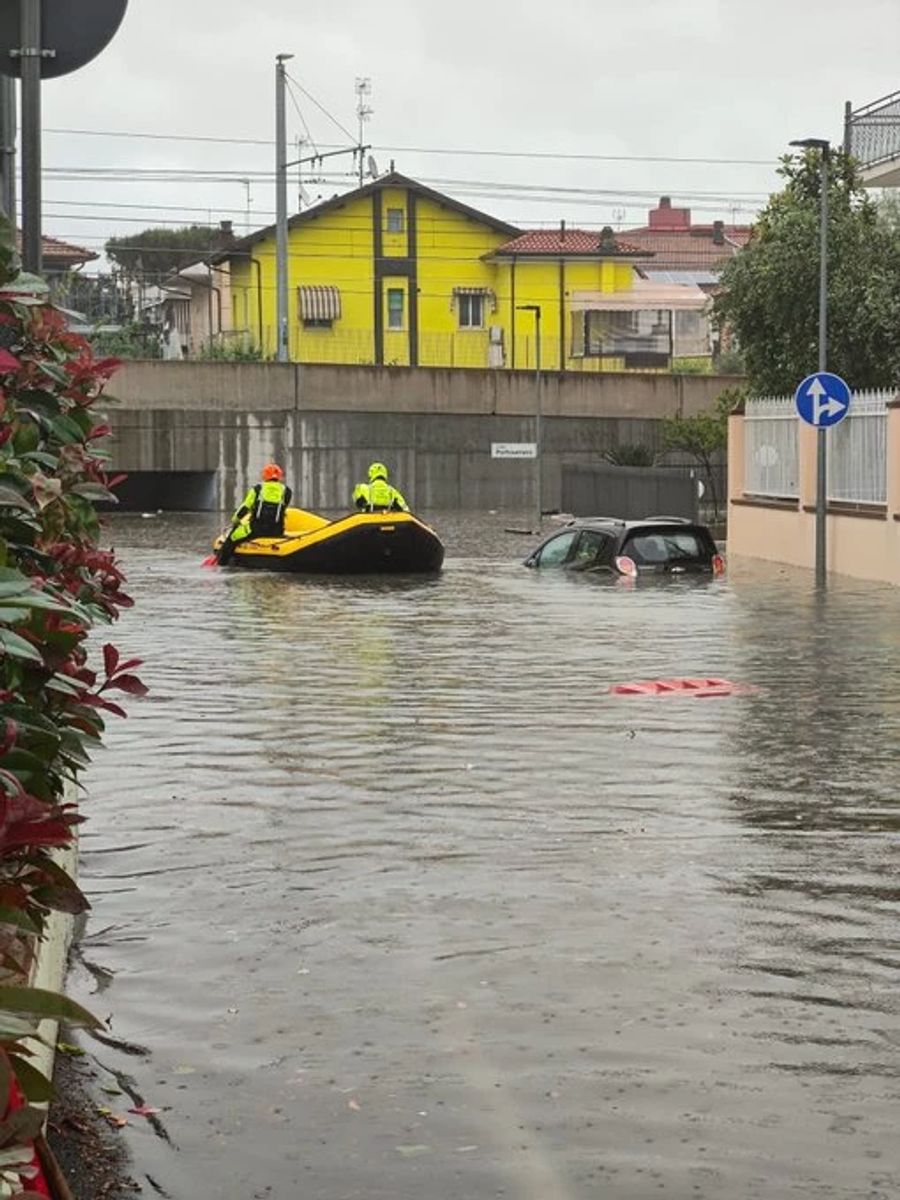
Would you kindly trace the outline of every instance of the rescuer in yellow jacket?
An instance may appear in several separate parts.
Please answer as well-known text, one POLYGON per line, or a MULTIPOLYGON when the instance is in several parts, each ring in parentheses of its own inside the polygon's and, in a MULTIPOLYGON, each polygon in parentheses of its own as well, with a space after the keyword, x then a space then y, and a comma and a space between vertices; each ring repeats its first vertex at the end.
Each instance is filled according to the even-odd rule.
POLYGON ((368 482, 358 484, 354 489, 352 498, 357 508, 366 511, 409 511, 409 507, 401 493, 388 482, 388 469, 383 463, 375 462, 368 467, 368 482))
POLYGON ((252 537, 278 537, 284 534, 285 511, 291 501, 292 495, 291 489, 284 484, 284 472, 278 464, 270 463, 263 468, 261 481, 249 490, 232 518, 232 525, 218 552, 218 563, 223 565, 230 560, 238 543, 252 537))

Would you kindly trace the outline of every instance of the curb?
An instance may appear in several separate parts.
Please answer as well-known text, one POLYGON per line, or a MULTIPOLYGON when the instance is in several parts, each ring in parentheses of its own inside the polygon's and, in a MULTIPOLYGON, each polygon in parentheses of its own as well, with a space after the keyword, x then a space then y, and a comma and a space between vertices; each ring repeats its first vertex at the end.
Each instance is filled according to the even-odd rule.
MULTIPOLYGON (((47 919, 44 935, 37 944, 35 957, 29 977, 29 985, 55 991, 61 991, 66 977, 68 956, 74 933, 74 916, 54 910, 47 919)), ((40 1040, 34 1039, 29 1043, 34 1052, 32 1064, 48 1078, 52 1080, 58 1035, 58 1020, 46 1018, 39 1025, 40 1040)), ((75 840, 70 846, 54 853, 53 857, 60 867, 75 879, 78 863, 78 846, 75 840)), ((35 1105, 35 1107, 49 1109, 49 1105, 35 1105)))

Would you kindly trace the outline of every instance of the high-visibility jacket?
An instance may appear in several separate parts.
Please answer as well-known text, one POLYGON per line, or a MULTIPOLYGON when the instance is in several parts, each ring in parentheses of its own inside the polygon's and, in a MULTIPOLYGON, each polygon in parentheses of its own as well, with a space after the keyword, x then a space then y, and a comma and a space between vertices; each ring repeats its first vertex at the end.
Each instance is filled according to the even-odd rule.
POLYGON ((281 482, 273 480, 259 483, 249 490, 233 517, 235 528, 232 536, 236 541, 249 536, 283 536, 285 511, 292 498, 291 489, 281 482))
POLYGON ((402 494, 384 479, 377 479, 370 483, 361 483, 356 486, 353 493, 353 500, 357 508, 370 511, 387 511, 391 510, 410 511, 402 494))

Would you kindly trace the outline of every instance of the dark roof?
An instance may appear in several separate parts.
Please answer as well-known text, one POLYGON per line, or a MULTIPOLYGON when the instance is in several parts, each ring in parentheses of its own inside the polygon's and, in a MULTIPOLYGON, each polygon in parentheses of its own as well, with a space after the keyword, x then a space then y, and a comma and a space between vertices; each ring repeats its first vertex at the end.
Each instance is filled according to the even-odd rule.
POLYGON ((647 228, 625 230, 624 234, 630 242, 653 254, 652 269, 679 271, 709 270, 721 265, 740 251, 749 241, 751 231, 749 226, 723 226, 718 236, 712 226, 704 227, 695 226, 683 231, 663 231, 647 228))
MULTIPOLYGON (((331 198, 289 218, 288 224, 289 230, 314 221, 324 214, 341 209, 354 200, 368 196, 386 188, 400 187, 413 191, 416 195, 507 235, 513 235, 519 232, 517 227, 486 213, 479 211, 398 172, 393 171, 364 186, 331 198)), ((222 252, 212 261, 221 261, 228 258, 236 252, 246 251, 259 242, 275 236, 276 225, 272 224, 237 241, 222 252)))
POLYGON ((600 231, 592 231, 574 228, 559 228, 527 231, 491 252, 491 256, 556 257, 649 257, 648 253, 643 249, 618 240, 609 226, 600 231))
MULTIPOLYGON (((42 256, 46 264, 55 263, 60 266, 74 266, 95 260, 99 257, 98 253, 44 234, 42 238, 42 256)), ((22 244, 22 231, 16 229, 17 249, 21 254, 22 244)))
POLYGON ((629 242, 654 255, 653 262, 647 266, 655 270, 694 271, 715 269, 739 252, 750 241, 751 225, 728 225, 720 221, 707 224, 692 224, 690 209, 673 207, 670 198, 663 196, 657 207, 648 211, 648 224, 642 227, 624 230, 623 235, 629 242))

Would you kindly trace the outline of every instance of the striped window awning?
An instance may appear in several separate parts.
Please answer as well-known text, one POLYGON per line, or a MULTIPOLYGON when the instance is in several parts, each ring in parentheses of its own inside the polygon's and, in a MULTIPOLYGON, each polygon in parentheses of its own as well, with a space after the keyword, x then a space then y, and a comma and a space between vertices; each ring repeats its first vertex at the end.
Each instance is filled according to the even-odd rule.
POLYGON ((336 287, 330 286, 301 286, 298 290, 299 294, 300 316, 302 320, 335 320, 340 318, 341 314, 340 290, 336 287))
POLYGON ((490 307, 491 311, 496 311, 496 297, 493 289, 487 287, 469 286, 461 286, 453 289, 451 307, 461 297, 481 297, 490 307))

